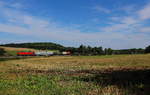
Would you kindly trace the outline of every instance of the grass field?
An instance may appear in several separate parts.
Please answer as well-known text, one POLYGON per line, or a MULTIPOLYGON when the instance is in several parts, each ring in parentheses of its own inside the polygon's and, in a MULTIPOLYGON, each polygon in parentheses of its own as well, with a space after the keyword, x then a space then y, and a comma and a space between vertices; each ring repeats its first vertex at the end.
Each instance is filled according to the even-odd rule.
POLYGON ((59 56, 45 57, 25 58, 2 60, 0 62, 0 95, 150 95, 150 54, 145 55, 121 55, 99 56, 59 56))
POLYGON ((9 56, 16 56, 18 51, 38 51, 34 49, 24 48, 18 48, 8 47, 0 46, 0 48, 2 48, 7 52, 5 53, 9 56))
MULTIPOLYGON (((0 48, 3 48, 6 52, 6 56, 17 56, 17 52, 20 51, 34 51, 35 52, 40 50, 28 48, 18 48, 10 47, 0 46, 0 48)), ((47 50, 49 51, 60 52, 57 50, 47 50)), ((39 51, 43 51, 45 50, 41 50, 39 51)))

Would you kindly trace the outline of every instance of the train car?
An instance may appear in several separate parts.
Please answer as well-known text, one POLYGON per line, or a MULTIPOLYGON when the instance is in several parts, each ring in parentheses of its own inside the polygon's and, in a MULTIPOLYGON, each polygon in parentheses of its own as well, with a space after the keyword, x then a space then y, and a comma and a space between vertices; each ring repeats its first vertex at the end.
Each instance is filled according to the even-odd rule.
POLYGON ((18 54, 16 55, 21 56, 47 56, 60 55, 71 55, 71 52, 69 51, 60 52, 58 53, 59 52, 47 51, 35 51, 37 52, 29 51, 21 51, 16 53, 18 54))
POLYGON ((54 52, 48 51, 43 51, 39 52, 35 52, 35 55, 38 56, 50 56, 54 55, 54 52))
POLYGON ((35 52, 28 51, 24 52, 25 51, 21 52, 17 52, 17 55, 20 56, 35 56, 35 52))
POLYGON ((71 52, 69 51, 65 51, 61 53, 63 54, 61 55, 71 55, 71 52))

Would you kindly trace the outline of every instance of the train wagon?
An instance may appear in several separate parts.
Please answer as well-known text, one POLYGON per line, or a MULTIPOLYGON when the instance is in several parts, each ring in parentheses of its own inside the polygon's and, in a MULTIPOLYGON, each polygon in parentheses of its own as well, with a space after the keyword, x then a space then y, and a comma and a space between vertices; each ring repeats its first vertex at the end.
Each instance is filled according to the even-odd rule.
POLYGON ((40 52, 35 52, 35 55, 38 56, 50 56, 54 55, 54 52, 48 51, 38 51, 40 52))
POLYGON ((61 53, 63 54, 61 55, 71 55, 71 52, 69 51, 65 51, 61 53))
POLYGON ((17 55, 20 56, 35 56, 35 52, 27 51, 25 52, 17 52, 17 55))

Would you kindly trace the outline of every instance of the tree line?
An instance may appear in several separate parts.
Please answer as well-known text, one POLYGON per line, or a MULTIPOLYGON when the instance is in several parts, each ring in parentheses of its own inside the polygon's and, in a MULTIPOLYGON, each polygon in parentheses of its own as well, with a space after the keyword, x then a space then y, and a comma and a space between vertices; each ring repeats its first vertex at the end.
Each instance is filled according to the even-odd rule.
POLYGON ((11 47, 20 48, 29 48, 41 50, 59 50, 65 48, 65 47, 59 44, 52 43, 48 42, 40 42, 36 43, 13 43, 0 45, 1 46, 11 47))
MULTIPOLYGON (((65 51, 69 51, 73 54, 71 55, 112 55, 127 54, 139 54, 150 53, 150 46, 149 46, 144 49, 140 48, 126 49, 115 50, 110 48, 97 47, 93 47, 89 46, 81 45, 80 46, 76 48, 77 47, 65 47, 59 44, 52 43, 46 42, 42 43, 44 42, 40 42, 38 43, 18 43, 4 44, 0 46, 4 46, 9 47, 24 48, 29 48, 41 50, 59 50, 60 52, 65 51)), ((2 55, 6 52, 2 49, 0 49, 0 55, 2 55)))
POLYGON ((71 47, 69 47, 64 50, 72 51, 70 52, 74 55, 112 55, 127 54, 139 54, 150 53, 150 51, 148 51, 150 48, 150 47, 149 47, 145 49, 140 48, 138 49, 135 48, 131 49, 124 49, 116 50, 109 48, 104 48, 104 49, 101 47, 94 47, 81 45, 77 48, 71 47))

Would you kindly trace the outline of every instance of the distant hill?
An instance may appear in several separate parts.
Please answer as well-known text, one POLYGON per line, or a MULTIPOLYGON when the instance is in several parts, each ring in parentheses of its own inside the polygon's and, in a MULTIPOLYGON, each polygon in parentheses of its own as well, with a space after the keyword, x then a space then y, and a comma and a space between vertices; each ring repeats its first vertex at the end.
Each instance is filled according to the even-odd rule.
POLYGON ((65 47, 59 44, 57 44, 49 42, 39 42, 37 43, 13 43, 0 45, 1 46, 9 47, 22 48, 28 48, 32 49, 45 50, 61 50, 65 49, 65 47))
POLYGON ((23 48, 10 47, 0 46, 0 48, 2 48, 6 51, 38 51, 35 49, 23 48))

